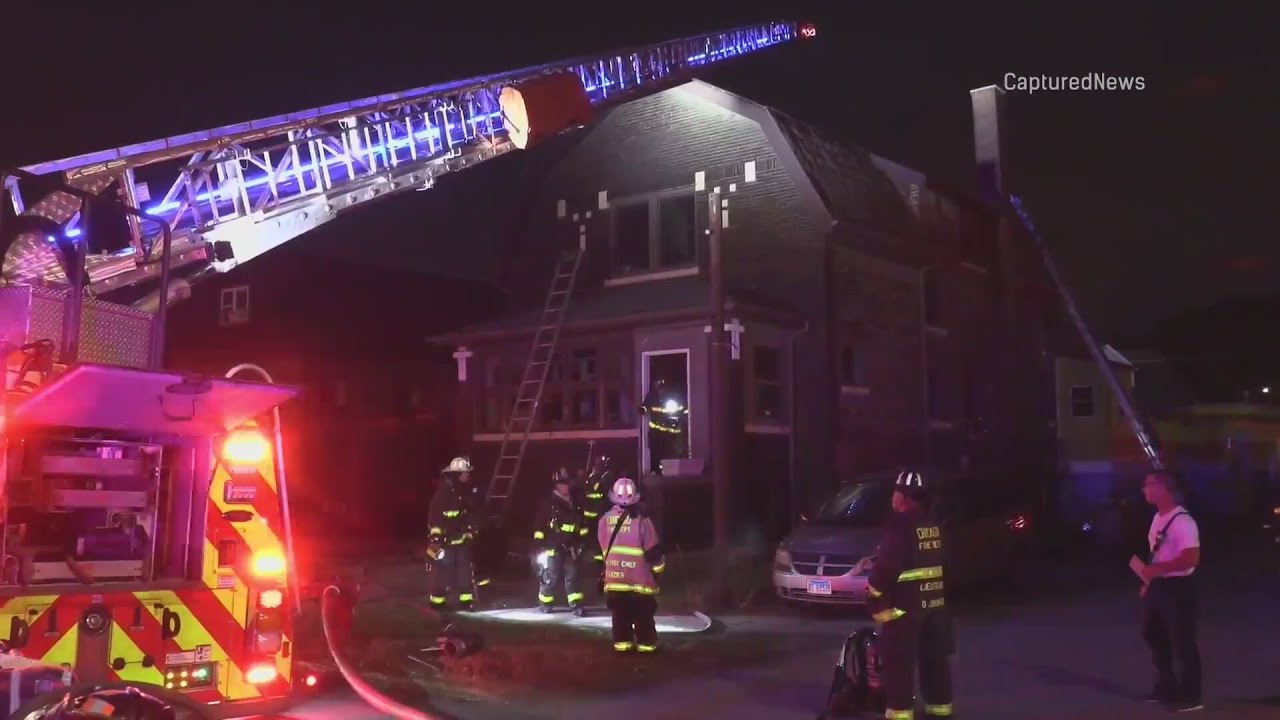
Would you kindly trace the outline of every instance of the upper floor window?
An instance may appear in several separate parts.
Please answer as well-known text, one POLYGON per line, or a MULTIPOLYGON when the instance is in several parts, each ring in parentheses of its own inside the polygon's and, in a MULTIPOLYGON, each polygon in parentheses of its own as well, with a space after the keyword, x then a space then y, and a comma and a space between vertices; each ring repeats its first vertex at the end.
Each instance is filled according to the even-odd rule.
POLYGON ((863 350, 851 344, 846 344, 841 348, 840 365, 840 383, 842 387, 857 388, 867 387, 866 366, 863 350))
POLYGON ((696 240, 696 198, 691 192, 682 194, 661 196, 616 205, 613 214, 613 275, 620 276, 650 273, 693 266, 697 263, 696 240))
POLYGON ((249 294, 249 285, 223 288, 220 295, 219 320, 221 325, 228 326, 248 323, 250 315, 249 294))
POLYGON ((1070 394, 1069 398, 1071 407, 1071 413, 1072 417, 1081 418, 1093 417, 1095 413, 1094 390, 1093 386, 1074 386, 1070 388, 1070 394))

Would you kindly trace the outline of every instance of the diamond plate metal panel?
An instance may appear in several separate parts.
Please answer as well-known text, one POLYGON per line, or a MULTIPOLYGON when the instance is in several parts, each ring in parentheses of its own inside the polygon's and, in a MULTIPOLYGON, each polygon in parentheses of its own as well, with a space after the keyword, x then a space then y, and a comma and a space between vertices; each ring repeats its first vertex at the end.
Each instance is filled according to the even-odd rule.
MULTIPOLYGON (((141 368, 147 368, 153 320, 153 314, 95 299, 85 299, 82 312, 80 336, 79 362, 83 362, 141 368)), ((67 296, 66 290, 31 286, 0 288, 0 337, 6 343, 17 345, 49 338, 61 352, 63 311, 67 296)))

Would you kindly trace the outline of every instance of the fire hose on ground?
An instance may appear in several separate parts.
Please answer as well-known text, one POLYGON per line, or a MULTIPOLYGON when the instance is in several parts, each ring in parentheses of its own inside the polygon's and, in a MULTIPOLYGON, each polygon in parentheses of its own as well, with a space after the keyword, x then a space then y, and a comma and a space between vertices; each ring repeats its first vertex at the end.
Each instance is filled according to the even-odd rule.
POLYGON ((323 629, 327 644, 339 672, 356 694, 373 708, 399 720, 444 720, 440 716, 427 713, 400 703, 376 690, 357 673, 352 663, 339 648, 336 627, 338 623, 338 613, 344 611, 340 589, 335 586, 328 586, 322 596, 322 617, 323 629))

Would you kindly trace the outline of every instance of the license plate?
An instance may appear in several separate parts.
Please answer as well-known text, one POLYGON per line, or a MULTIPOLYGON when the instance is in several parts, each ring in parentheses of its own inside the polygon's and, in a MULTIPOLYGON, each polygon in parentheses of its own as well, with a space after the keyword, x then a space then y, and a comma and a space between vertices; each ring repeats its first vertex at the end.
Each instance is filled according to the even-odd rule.
POLYGON ((826 595, 828 596, 832 594, 832 586, 830 580, 809 579, 808 582, 808 594, 815 595, 826 595))

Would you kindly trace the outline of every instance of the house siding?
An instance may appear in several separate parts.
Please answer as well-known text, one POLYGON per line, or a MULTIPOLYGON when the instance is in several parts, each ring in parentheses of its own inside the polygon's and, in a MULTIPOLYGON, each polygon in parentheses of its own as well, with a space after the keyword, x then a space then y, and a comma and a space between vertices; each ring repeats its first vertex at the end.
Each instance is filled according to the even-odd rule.
POLYGON ((841 247, 835 251, 834 283, 836 290, 835 324, 838 340, 833 346, 832 366, 838 368, 844 346, 856 349, 865 375, 864 385, 843 387, 837 392, 839 433, 836 451, 841 479, 888 470, 924 455, 924 393, 921 315, 920 275, 917 271, 841 247))

